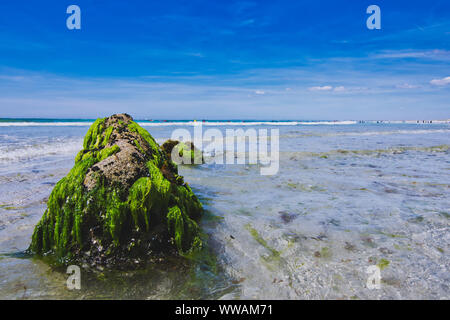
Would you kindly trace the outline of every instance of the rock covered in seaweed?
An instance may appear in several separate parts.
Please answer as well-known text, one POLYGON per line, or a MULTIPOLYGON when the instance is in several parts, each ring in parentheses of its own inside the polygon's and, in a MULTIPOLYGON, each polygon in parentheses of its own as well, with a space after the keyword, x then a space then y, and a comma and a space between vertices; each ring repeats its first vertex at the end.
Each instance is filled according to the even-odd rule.
POLYGON ((161 147, 163 151, 167 156, 178 164, 203 164, 204 160, 202 151, 195 147, 194 143, 190 142, 182 142, 175 140, 169 139, 162 144, 161 147), (173 155, 177 156, 178 159, 174 159, 173 155))
POLYGON ((47 209, 34 231, 29 251, 41 255, 53 255, 63 264, 73 261, 85 261, 93 265, 105 265, 110 266, 144 262, 176 253, 185 253, 201 248, 200 230, 197 223, 202 211, 202 205, 189 187, 178 174, 177 167, 161 149, 150 134, 136 123, 129 115, 119 114, 94 121, 85 137, 82 150, 76 155, 75 164, 70 173, 56 184, 48 200, 47 209))

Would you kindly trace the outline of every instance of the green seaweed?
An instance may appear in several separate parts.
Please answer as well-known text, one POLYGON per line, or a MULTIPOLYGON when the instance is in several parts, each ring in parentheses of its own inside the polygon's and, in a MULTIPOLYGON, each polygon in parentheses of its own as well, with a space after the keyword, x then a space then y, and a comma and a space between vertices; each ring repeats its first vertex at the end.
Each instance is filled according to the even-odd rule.
POLYGON ((332 254, 329 248, 327 247, 323 247, 320 252, 321 256, 321 257, 326 258, 330 258, 332 254))
POLYGON ((177 150, 180 157, 183 157, 185 152, 189 152, 190 156, 190 163, 193 164, 199 164, 203 163, 203 159, 202 161, 203 156, 201 151, 196 148, 192 145, 189 145, 183 142, 180 142, 174 147, 176 151, 177 150))
POLYGON ((406 236, 398 234, 389 233, 383 232, 381 232, 379 233, 389 237, 394 238, 406 238, 406 236))
POLYGON ((135 132, 139 134, 149 145, 152 151, 153 160, 158 167, 160 167, 162 163, 160 162, 162 161, 161 156, 162 156, 161 151, 159 146, 154 139, 146 130, 139 126, 136 122, 132 121, 128 124, 128 128, 131 132, 135 132))
POLYGON ((247 224, 245 227, 250 233, 255 240, 261 245, 269 251, 271 255, 271 257, 276 258, 280 257, 280 252, 276 250, 268 245, 266 240, 260 236, 257 230, 253 228, 250 224, 247 224))
POLYGON ((175 242, 179 251, 184 252, 189 252, 185 248, 189 246, 193 249, 198 249, 202 247, 202 242, 199 236, 199 228, 196 222, 187 216, 184 211, 177 206, 173 206, 168 211, 167 218, 169 229, 174 236, 175 242), (186 239, 191 239, 192 243, 186 243, 186 239))
POLYGON ((6 210, 19 210, 24 208, 22 207, 16 206, 4 205, 0 205, 0 208, 6 210))
POLYGON ((97 155, 97 162, 99 162, 103 160, 120 151, 120 147, 116 145, 113 146, 109 148, 106 148, 102 149, 97 155))
POLYGON ((142 147, 136 139, 134 141, 135 144, 142 153, 145 153, 144 149, 142 147))
POLYGON ((377 267, 378 266, 380 270, 384 270, 385 268, 389 266, 390 262, 387 260, 383 258, 377 263, 377 267))
POLYGON ((450 214, 447 212, 442 211, 438 213, 440 214, 440 215, 448 219, 450 219, 450 214))
POLYGON ((166 156, 179 164, 192 164, 190 165, 203 164, 204 162, 203 155, 202 151, 195 147, 195 145, 191 142, 186 142, 174 140, 169 139, 163 143, 161 147, 166 156), (177 154, 180 159, 172 159, 172 154, 177 154))

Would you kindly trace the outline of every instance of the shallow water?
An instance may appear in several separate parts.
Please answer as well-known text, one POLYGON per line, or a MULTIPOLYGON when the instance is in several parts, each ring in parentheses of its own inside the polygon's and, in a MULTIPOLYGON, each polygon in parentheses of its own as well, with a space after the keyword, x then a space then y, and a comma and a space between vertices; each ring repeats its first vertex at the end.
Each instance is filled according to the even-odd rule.
MULTIPOLYGON (((450 231, 450 158, 449 154, 450 128, 449 124, 372 124, 344 123, 340 125, 270 124, 246 124, 244 129, 254 128, 279 129, 280 149, 280 170, 275 176, 261 176, 259 165, 220 165, 208 164, 192 167, 180 167, 180 171, 204 203, 207 214, 202 222, 213 257, 213 262, 174 263, 173 269, 162 266, 134 272, 119 273, 100 270, 92 274, 82 273, 82 290, 73 292, 66 288, 67 275, 21 253, 29 244, 33 228, 44 212, 46 201, 55 183, 69 171, 88 127, 79 122, 75 125, 0 126, 0 299, 126 298, 130 299, 213 298, 236 299, 449 299, 450 231), (381 290, 367 289, 367 267, 379 263, 381 259, 390 263, 381 272, 381 290)), ((173 130, 183 125, 147 125, 146 129, 161 143, 170 136, 173 130)), ((225 132, 225 126, 211 123, 207 128, 217 128, 225 132)), ((227 129, 239 127, 228 124, 227 129)))

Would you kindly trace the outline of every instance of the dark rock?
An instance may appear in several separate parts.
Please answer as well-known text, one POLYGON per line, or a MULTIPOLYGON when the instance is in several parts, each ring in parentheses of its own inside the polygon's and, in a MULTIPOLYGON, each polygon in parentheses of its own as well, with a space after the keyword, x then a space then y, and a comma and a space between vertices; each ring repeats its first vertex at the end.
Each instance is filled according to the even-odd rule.
POLYGON ((291 222, 298 217, 298 214, 292 213, 285 211, 279 211, 280 217, 284 223, 289 223, 291 222))

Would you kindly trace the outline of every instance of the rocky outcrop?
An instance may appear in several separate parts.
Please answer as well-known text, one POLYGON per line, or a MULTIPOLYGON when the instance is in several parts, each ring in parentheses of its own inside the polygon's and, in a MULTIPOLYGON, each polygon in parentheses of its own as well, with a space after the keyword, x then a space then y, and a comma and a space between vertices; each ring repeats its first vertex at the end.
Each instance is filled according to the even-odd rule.
POLYGON ((202 151, 195 147, 194 143, 190 142, 182 142, 175 140, 169 139, 163 143, 161 147, 163 151, 167 156, 178 164, 203 164, 204 160, 202 151))
POLYGON ((189 187, 178 174, 177 167, 161 149, 150 134, 136 123, 128 114, 118 114, 107 118, 99 119, 91 126, 84 139, 83 148, 76 157, 74 166, 67 176, 57 183, 49 198, 46 211, 34 231, 29 251, 41 255, 52 255, 62 264, 74 261, 84 261, 94 265, 114 266, 141 263, 179 253, 185 254, 201 247, 200 231, 197 223, 202 211, 202 205, 189 187))

